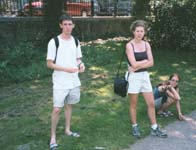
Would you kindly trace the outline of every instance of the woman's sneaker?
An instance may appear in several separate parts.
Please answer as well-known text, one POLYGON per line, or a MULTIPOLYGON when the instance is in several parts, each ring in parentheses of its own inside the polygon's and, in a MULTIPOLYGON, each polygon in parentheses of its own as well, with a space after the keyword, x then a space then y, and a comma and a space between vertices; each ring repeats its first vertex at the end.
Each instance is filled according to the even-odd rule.
POLYGON ((157 129, 152 129, 151 127, 151 135, 156 136, 163 138, 166 138, 167 136, 167 134, 165 132, 161 131, 159 127, 155 128, 157 129))
POLYGON ((141 136, 139 129, 139 128, 138 124, 137 126, 132 127, 132 132, 133 136, 137 137, 138 138, 142 137, 141 136))

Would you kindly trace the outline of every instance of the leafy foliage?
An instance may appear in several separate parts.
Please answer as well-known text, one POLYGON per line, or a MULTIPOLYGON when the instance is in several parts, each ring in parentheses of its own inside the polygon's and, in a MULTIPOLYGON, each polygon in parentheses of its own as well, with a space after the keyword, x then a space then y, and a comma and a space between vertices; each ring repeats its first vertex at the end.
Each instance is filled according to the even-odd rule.
POLYGON ((149 2, 150 4, 150 0, 135 0, 131 1, 133 4, 133 14, 132 15, 137 17, 138 18, 145 18, 146 15, 149 15, 150 7, 149 2))
POLYGON ((45 1, 45 6, 46 10, 45 17, 45 21, 47 29, 46 35, 48 38, 48 39, 56 35, 59 30, 59 21, 58 23, 59 18, 62 13, 63 7, 64 7, 63 3, 64 5, 64 0, 60 0, 56 1, 52 0, 49 0, 45 1))
POLYGON ((1 81, 0 86, 5 85, 3 84, 17 83, 28 80, 32 80, 33 79, 41 77, 39 76, 44 76, 50 73, 46 68, 45 65, 45 52, 40 48, 36 48, 33 43, 29 42, 21 42, 13 47, 7 47, 1 48, 5 50, 3 50, 0 56, 1 61, 0 64, 0 79, 1 81))
POLYGON ((196 20, 193 18, 196 18, 196 1, 194 0, 182 1, 173 1, 167 0, 160 2, 156 7, 155 5, 154 12, 155 20, 152 21, 152 26, 150 34, 150 38, 151 38, 153 44, 158 48, 164 48, 180 50, 181 49, 191 50, 195 50, 196 44, 196 20))

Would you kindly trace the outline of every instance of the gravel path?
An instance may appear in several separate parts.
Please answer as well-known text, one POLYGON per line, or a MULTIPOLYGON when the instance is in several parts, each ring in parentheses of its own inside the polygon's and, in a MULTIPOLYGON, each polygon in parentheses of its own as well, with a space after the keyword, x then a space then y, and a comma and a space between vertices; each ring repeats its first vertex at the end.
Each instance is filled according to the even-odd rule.
POLYGON ((135 144, 131 145, 129 150, 196 150, 196 111, 193 111, 191 114, 187 115, 186 116, 186 120, 184 121, 175 121, 174 123, 170 124, 163 129, 166 130, 168 135, 168 138, 162 139, 164 138, 158 138, 150 136, 150 135, 143 139, 137 141, 135 144))

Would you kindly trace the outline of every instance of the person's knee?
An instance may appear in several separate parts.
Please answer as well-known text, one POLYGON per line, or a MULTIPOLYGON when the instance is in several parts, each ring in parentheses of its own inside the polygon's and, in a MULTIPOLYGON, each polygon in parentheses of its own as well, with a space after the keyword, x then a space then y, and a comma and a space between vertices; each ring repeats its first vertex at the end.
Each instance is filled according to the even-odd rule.
POLYGON ((177 100, 172 98, 168 98, 170 99, 167 99, 166 103, 169 105, 174 104, 177 100))
POLYGON ((132 110, 136 110, 137 106, 137 104, 133 103, 130 104, 130 109, 132 110))
POLYGON ((61 112, 61 108, 53 108, 53 112, 51 112, 55 115, 57 115, 61 112))
POLYGON ((153 108, 155 108, 155 104, 154 101, 152 101, 148 103, 148 107, 151 108, 155 109, 153 108))

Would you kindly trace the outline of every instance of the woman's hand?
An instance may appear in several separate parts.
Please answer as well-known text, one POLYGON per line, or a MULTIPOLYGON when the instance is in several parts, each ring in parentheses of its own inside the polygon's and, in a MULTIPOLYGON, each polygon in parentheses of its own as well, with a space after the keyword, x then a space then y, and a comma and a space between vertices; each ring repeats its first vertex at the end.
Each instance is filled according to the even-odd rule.
POLYGON ((179 120, 182 120, 180 121, 185 120, 185 116, 180 113, 178 116, 179 120))
POLYGON ((130 65, 128 68, 128 72, 131 72, 129 73, 134 72, 137 70, 132 67, 130 65))
POLYGON ((164 92, 167 90, 168 90, 172 87, 169 85, 164 85, 166 84, 162 85, 161 86, 161 91, 164 92))
POLYGON ((173 87, 170 85, 166 85, 166 91, 168 89, 169 90, 173 87))

